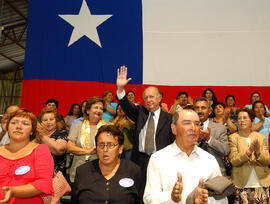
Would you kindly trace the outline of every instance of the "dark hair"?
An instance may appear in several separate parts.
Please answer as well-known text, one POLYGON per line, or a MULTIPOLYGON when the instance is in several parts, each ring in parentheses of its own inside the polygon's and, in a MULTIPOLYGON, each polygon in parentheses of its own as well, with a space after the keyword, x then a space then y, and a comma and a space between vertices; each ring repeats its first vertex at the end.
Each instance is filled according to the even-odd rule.
MULTIPOLYGON (((81 103, 80 107, 80 111, 81 113, 80 117, 85 115, 86 113, 82 111, 83 104, 88 102, 86 101, 88 100, 83 100, 81 103)), ((86 105, 85 104, 85 106, 86 106, 86 105)))
POLYGON ((258 94, 261 99, 260 93, 258 92, 252 92, 250 96, 250 102, 253 102, 251 100, 254 94, 258 94))
POLYGON ((81 108, 79 104, 72 104, 69 111, 67 115, 71 116, 72 114, 73 116, 73 110, 75 106, 78 106, 80 110, 79 116, 80 114, 81 116, 81 108))
POLYGON ((261 101, 255 101, 252 105, 252 110, 254 113, 255 106, 258 102, 259 103, 263 105, 265 111, 264 116, 266 116, 266 108, 265 104, 261 101))
POLYGON ((134 92, 130 90, 130 91, 127 92, 126 95, 130 94, 128 93, 133 93, 135 97, 135 93, 134 92))
POLYGON ((27 118, 31 121, 32 125, 32 135, 30 135, 30 140, 33 141, 31 140, 35 139, 36 133, 37 123, 37 119, 35 115, 26 109, 18 109, 17 111, 13 112, 9 115, 8 120, 6 126, 7 131, 8 129, 8 127, 12 118, 17 117, 23 117, 27 118))
POLYGON ((215 93, 214 92, 211 88, 206 88, 208 89, 205 89, 202 95, 202 97, 206 97, 206 92, 209 91, 213 94, 212 95, 213 104, 217 103, 217 101, 218 101, 215 93))
POLYGON ((188 104, 182 109, 187 110, 185 109, 191 110, 195 110, 194 107, 194 105, 190 104, 188 104))
POLYGON ((89 100, 88 98, 85 108, 85 115, 88 116, 87 111, 88 110, 90 110, 92 105, 96 103, 101 102, 103 105, 104 107, 104 103, 103 99, 99 98, 101 97, 95 96, 93 98, 92 96, 89 100))
POLYGON ((99 128, 95 138, 95 142, 97 145, 98 138, 100 134, 104 132, 110 133, 114 136, 112 137, 116 137, 120 147, 121 146, 122 146, 124 142, 124 136, 123 134, 116 126, 112 125, 104 125, 99 128))
POLYGON ((85 102, 87 103, 87 100, 83 100, 81 103, 80 107, 82 107, 85 102))
POLYGON ((244 112, 248 113, 250 120, 253 121, 255 117, 255 116, 254 112, 250 109, 246 107, 242 107, 244 108, 238 108, 236 112, 236 116, 238 120, 238 116, 240 112, 244 112))
POLYGON ((204 101, 207 102, 209 110, 211 108, 210 101, 205 97, 200 97, 196 99, 194 105, 194 107, 196 103, 200 101, 204 101))
POLYGON ((213 108, 214 108, 215 110, 216 106, 220 105, 223 106, 224 110, 225 108, 225 104, 222 102, 218 102, 214 104, 213 108))
POLYGON ((21 108, 16 104, 11 104, 7 106, 6 106, 4 110, 5 115, 6 114, 9 107, 15 106, 19 108, 21 108))
MULTIPOLYGON (((234 96, 230 94, 226 96, 225 99, 226 106, 228 106, 227 101, 230 97, 233 98, 234 102, 236 101, 234 96)), ((235 106, 235 103, 234 104, 235 106)))
POLYGON ((186 95, 186 97, 188 97, 188 93, 186 92, 179 92, 177 95, 176 99, 179 99, 181 95, 186 95))
POLYGON ((128 117, 124 111, 120 104, 117 104, 116 109, 116 114, 114 115, 114 119, 118 116, 118 112, 119 108, 121 108, 123 113, 124 113, 126 118, 128 118, 128 117))
POLYGON ((49 103, 55 103, 56 107, 56 109, 58 109, 58 105, 59 105, 58 101, 55 99, 51 98, 47 100, 45 105, 47 105, 49 103))

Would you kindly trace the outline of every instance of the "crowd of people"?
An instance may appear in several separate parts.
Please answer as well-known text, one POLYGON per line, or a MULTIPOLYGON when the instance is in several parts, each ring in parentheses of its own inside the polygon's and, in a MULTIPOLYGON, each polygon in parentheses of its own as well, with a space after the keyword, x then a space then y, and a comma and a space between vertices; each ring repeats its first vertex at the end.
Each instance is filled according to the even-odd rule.
POLYGON ((57 172, 61 172, 71 187, 71 203, 125 203, 129 204, 180 203, 193 203, 197 204, 212 203, 259 203, 266 204, 270 203, 270 156, 269 151, 270 113, 267 107, 260 99, 260 93, 256 92, 252 93, 250 103, 245 107, 235 107, 235 96, 229 95, 225 98, 224 103, 218 100, 213 90, 209 88, 204 91, 201 97, 194 100, 184 91, 179 92, 174 103, 170 108, 162 102, 162 93, 155 87, 147 87, 143 93, 144 106, 136 102, 135 91, 125 91, 125 87, 131 79, 127 77, 127 68, 123 66, 117 70, 117 92, 107 91, 100 97, 94 96, 77 104, 72 104, 68 113, 65 117, 57 113, 59 102, 55 99, 48 99, 39 116, 35 116, 27 110, 13 104, 8 106, 1 120, 0 135, 0 162, 1 166, 0 177, 0 203, 46 203, 44 197, 54 194, 53 180, 57 172), (112 100, 115 93, 117 103, 112 100))

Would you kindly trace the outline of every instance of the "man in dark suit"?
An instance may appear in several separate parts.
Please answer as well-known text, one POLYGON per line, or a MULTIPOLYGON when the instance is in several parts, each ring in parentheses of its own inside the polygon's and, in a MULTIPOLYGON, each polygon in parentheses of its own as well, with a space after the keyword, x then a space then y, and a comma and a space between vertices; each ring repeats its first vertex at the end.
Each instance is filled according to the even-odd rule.
POLYGON ((229 154, 229 146, 226 128, 225 126, 218 123, 215 123, 209 120, 208 116, 212 113, 212 110, 209 101, 204 97, 200 97, 195 100, 194 108, 197 113, 198 114, 200 119, 201 125, 200 135, 198 140, 199 144, 200 147, 214 156, 218 162, 221 170, 222 175, 226 175, 226 170, 223 161, 221 157, 226 156, 229 154))
POLYGON ((137 106, 129 102, 125 94, 124 86, 131 80, 131 78, 127 79, 127 68, 123 65, 117 72, 117 98, 120 104, 124 111, 130 119, 134 121, 136 125, 134 136, 134 144, 132 154, 132 160, 140 166, 141 166, 144 176, 144 181, 145 181, 148 162, 151 154, 156 151, 161 149, 172 143, 174 141, 174 137, 170 128, 172 119, 171 115, 161 110, 160 105, 161 100, 161 96, 158 88, 154 87, 149 87, 144 90, 143 94, 143 98, 145 103, 145 107, 140 105, 137 106))

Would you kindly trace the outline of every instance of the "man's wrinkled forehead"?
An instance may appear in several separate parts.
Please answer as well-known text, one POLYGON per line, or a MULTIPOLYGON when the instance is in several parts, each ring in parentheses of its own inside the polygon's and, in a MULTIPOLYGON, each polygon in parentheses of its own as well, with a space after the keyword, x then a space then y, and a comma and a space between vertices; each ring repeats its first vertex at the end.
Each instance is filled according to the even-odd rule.
POLYGON ((193 122, 198 121, 200 121, 199 118, 198 114, 193 110, 189 109, 183 109, 185 110, 181 110, 178 112, 179 118, 179 120, 182 121, 192 120, 193 122))
POLYGON ((196 108, 197 107, 204 107, 208 108, 208 104, 207 101, 197 101, 195 104, 195 110, 196 108))
POLYGON ((145 89, 143 93, 143 97, 150 95, 153 96, 157 96, 158 94, 158 89, 154 87, 149 87, 145 89))

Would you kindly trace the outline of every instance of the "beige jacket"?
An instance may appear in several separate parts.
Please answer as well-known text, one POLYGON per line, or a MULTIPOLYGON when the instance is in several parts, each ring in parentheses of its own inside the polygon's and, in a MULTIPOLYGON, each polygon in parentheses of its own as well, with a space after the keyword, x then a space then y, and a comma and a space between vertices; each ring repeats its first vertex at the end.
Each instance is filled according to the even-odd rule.
POLYGON ((252 132, 250 136, 252 142, 255 138, 258 139, 260 146, 260 150, 261 154, 257 159, 253 152, 250 158, 245 154, 248 149, 248 144, 245 137, 241 135, 237 132, 229 136, 230 153, 229 158, 233 166, 232 171, 232 180, 234 184, 237 188, 242 188, 246 185, 253 166, 254 166, 255 171, 261 185, 265 187, 270 186, 270 171, 268 167, 270 163, 270 155, 267 148, 267 144, 265 135, 263 135, 257 132, 252 132))

